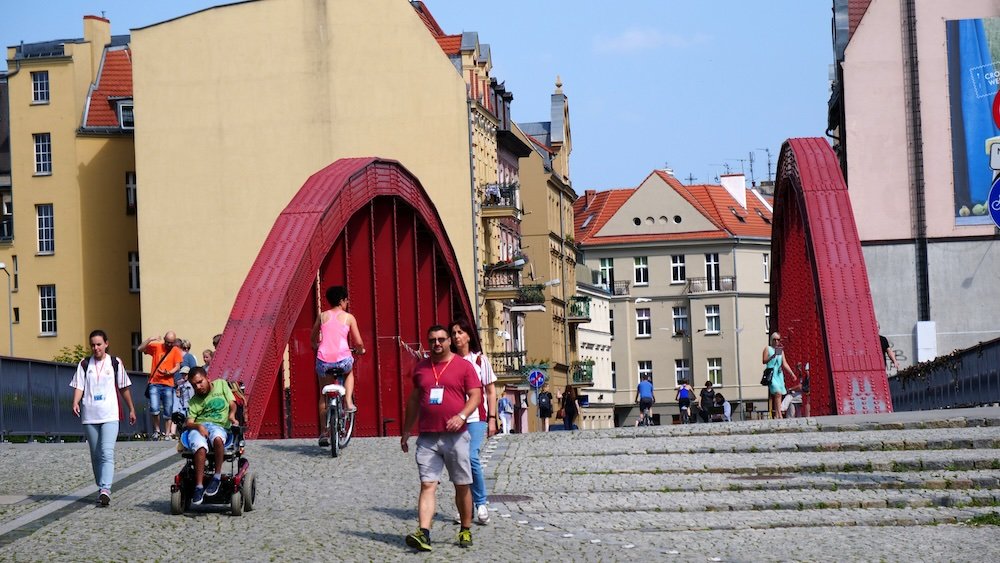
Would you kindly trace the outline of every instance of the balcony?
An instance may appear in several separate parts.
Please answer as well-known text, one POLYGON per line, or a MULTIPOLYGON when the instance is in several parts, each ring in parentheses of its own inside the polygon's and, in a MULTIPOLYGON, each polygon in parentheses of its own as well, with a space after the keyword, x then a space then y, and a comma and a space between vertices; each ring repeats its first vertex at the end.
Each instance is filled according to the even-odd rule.
POLYGON ((694 294, 736 291, 736 280, 735 276, 722 276, 714 278, 688 278, 686 294, 694 294))
POLYGON ((520 287, 518 295, 514 298, 517 305, 535 305, 544 304, 546 300, 543 289, 544 285, 539 284, 520 287))
POLYGON ((571 363, 572 384, 576 385, 593 385, 593 368, 594 364, 592 360, 586 360, 584 361, 576 361, 571 363))
POLYGON ((491 366, 499 379, 508 381, 515 380, 518 382, 524 377, 523 368, 525 364, 526 355, 525 351, 514 351, 512 352, 504 352, 489 355, 491 366))
POLYGON ((484 273, 484 295, 486 299, 495 300, 517 299, 521 295, 522 291, 520 280, 520 267, 489 267, 484 273))
POLYGON ((612 295, 617 296, 628 296, 630 293, 630 281, 614 281, 612 287, 612 295))
POLYGON ((570 300, 568 308, 568 321, 572 323, 586 323, 591 321, 590 310, 591 299, 588 297, 579 297, 573 296, 570 300))
POLYGON ((519 221, 522 216, 522 212, 518 205, 518 183, 513 183, 509 184, 488 184, 485 189, 485 194, 482 205, 482 217, 485 219, 504 218, 511 218, 519 221))

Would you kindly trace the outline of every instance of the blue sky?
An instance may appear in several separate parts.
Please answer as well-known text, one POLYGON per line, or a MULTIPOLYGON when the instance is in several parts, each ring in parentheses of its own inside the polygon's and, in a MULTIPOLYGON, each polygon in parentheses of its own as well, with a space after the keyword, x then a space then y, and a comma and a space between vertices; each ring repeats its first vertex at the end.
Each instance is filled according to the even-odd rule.
MULTIPOLYGON (((625 0, 616 3, 591 0, 505 0, 501 2, 425 0, 445 32, 477 31, 481 42, 491 44, 495 75, 515 96, 511 112, 517 121, 546 121, 556 75, 561 76, 569 101, 574 148, 571 158, 571 175, 575 191, 637 186, 651 170, 669 165, 681 181, 712 182, 729 164, 731 171, 750 174, 748 154, 755 153, 754 176, 759 180, 767 178, 765 147, 772 152, 772 172, 784 138, 825 135, 831 57, 831 0, 625 0)), ((201 0, 48 0, 44 2, 4 2, 0 20, 0 41, 5 45, 82 36, 82 15, 106 13, 115 34, 226 2, 201 0)))

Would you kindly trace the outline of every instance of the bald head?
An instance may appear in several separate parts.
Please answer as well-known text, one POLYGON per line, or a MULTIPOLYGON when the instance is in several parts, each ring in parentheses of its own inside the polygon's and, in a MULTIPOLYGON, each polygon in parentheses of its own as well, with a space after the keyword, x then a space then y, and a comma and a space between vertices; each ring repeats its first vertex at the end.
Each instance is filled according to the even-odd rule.
POLYGON ((167 331, 164 336, 164 343, 167 347, 171 347, 177 344, 177 339, 176 335, 174 331, 167 331))

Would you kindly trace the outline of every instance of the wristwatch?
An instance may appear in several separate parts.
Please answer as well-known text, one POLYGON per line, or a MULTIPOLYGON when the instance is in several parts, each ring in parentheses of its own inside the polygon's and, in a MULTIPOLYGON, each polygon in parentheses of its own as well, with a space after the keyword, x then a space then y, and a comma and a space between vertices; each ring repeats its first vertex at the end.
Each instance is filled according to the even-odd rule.
POLYGON ((462 420, 465 421, 467 420, 467 416, 461 413, 460 412, 457 416, 462 420))
POLYGON ((487 417, 489 418, 487 419, 495 419, 498 417, 495 415, 491 415, 487 417))

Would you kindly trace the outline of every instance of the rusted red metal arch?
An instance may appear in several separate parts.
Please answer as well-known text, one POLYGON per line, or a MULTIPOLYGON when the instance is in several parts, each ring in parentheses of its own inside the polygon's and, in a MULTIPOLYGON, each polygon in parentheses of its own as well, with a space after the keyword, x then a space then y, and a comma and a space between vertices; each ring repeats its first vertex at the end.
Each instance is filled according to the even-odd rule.
POLYGON ((436 209, 418 180, 398 162, 376 158, 341 159, 311 176, 277 218, 237 296, 211 367, 211 376, 244 383, 247 395, 247 436, 252 437, 316 436, 318 417, 315 406, 318 395, 309 330, 320 306, 321 291, 330 285, 346 285, 351 295, 351 310, 358 319, 368 353, 357 362, 359 413, 357 435, 378 435, 397 432, 402 420, 402 405, 409 388, 408 369, 415 360, 406 348, 422 341, 425 328, 458 315, 473 319, 469 300, 455 254, 436 209), (289 358, 290 400, 285 398, 283 362, 287 346, 289 358))
POLYGON ((892 405, 864 259, 847 189, 835 155, 827 142, 819 137, 786 140, 779 158, 775 191, 771 250, 773 261, 770 293, 772 324, 781 332, 790 364, 810 362, 812 415, 891 413, 892 405))

